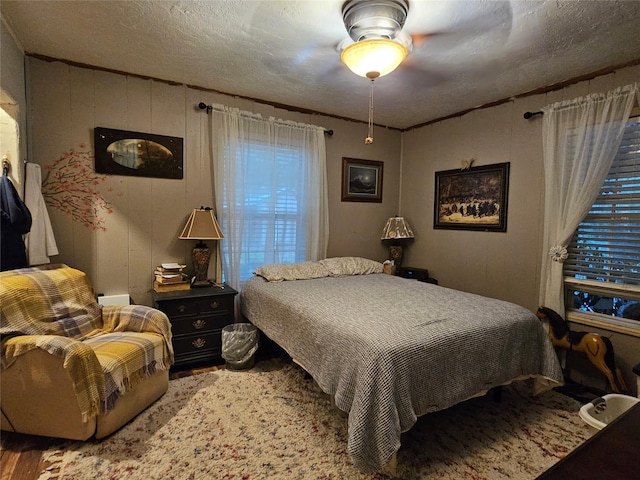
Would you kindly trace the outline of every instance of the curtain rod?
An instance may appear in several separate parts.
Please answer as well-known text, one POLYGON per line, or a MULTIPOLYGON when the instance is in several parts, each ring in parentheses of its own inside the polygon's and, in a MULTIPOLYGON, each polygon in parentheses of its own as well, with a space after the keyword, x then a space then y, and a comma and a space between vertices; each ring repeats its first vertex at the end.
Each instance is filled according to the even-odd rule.
MULTIPOLYGON (((572 103, 567 103, 557 108, 557 110, 562 110, 571 108, 575 106, 576 102, 592 98, 596 101, 600 101, 612 94, 618 92, 622 92, 627 90, 634 89, 633 84, 619 87, 606 93, 596 93, 590 94, 584 97, 580 97, 572 101, 572 103)), ((543 111, 531 112, 529 111, 524 113, 523 117, 528 120, 534 116, 538 115, 542 115, 545 113, 543 111)))
POLYGON ((528 120, 529 119, 537 115, 543 115, 544 113, 543 111, 531 112, 529 111, 524 113, 523 117, 528 120))
MULTIPOLYGON (((206 110, 207 115, 208 114, 215 108, 211 105, 207 105, 205 102, 200 102, 198 105, 199 109, 204 110, 206 110)), ((335 132, 331 129, 323 129, 325 134, 332 136, 335 132)))

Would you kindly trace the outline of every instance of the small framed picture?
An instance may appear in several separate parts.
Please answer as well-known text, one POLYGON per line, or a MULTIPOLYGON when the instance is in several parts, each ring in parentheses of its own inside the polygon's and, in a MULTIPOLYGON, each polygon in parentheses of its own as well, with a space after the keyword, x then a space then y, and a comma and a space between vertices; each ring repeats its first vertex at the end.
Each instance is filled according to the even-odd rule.
POLYGON ((95 168, 97 173, 117 175, 179 179, 183 179, 183 138, 97 127, 94 130, 95 152, 95 168))
POLYGON ((342 201, 363 202, 371 202, 382 203, 383 161, 366 160, 343 157, 342 190, 342 201))
POLYGON ((506 232, 507 226, 507 208, 509 173, 509 162, 505 163, 474 167, 467 170, 449 170, 435 173, 435 196, 434 229, 478 230, 483 231, 506 232))

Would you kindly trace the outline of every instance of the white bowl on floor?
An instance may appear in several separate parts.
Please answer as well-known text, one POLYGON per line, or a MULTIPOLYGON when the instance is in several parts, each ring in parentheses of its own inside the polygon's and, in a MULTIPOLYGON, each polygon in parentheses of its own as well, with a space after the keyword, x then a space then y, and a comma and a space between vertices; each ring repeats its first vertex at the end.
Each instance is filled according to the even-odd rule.
POLYGON ((607 394, 592 401, 582 406, 579 412, 580 418, 596 430, 601 430, 640 401, 640 399, 632 396, 619 394, 607 394), (602 409, 603 403, 606 408, 602 409))

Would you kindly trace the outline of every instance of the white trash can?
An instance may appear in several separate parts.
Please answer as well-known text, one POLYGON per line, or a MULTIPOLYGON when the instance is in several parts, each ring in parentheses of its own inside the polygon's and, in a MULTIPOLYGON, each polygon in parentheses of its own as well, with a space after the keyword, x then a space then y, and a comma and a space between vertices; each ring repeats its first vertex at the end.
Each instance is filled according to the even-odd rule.
POLYGON ((582 406, 579 412, 580 418, 595 430, 601 430, 640 401, 640 399, 632 396, 620 394, 609 394, 599 397, 582 406))

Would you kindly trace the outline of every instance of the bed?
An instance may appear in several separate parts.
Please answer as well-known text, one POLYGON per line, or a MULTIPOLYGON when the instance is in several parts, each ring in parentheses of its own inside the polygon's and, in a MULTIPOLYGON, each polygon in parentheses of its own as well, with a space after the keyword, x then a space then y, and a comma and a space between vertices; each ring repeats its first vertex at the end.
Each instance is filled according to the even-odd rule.
POLYGON ((540 390, 562 383, 562 370, 544 327, 533 313, 515 304, 382 273, 382 263, 356 257, 342 257, 314 262, 262 266, 243 286, 240 296, 241 313, 285 351, 310 374, 325 393, 332 395, 336 406, 348 414, 348 450, 355 466, 364 472, 380 471, 393 459, 400 446, 401 434, 413 426, 419 416, 443 409, 518 379, 538 378, 540 390))

